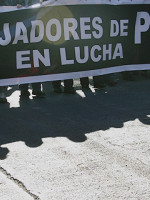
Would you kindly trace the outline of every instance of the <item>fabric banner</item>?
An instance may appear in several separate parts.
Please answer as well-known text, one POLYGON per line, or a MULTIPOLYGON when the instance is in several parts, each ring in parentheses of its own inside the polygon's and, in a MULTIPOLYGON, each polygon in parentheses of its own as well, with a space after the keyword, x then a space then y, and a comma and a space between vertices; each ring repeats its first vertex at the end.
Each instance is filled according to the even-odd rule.
POLYGON ((25 83, 40 82, 76 78, 99 75, 132 70, 145 70, 150 69, 150 4, 113 5, 97 4, 86 4, 82 5, 65 5, 45 6, 34 8, 19 9, 14 11, 4 12, 0 12, 0 86, 25 83))

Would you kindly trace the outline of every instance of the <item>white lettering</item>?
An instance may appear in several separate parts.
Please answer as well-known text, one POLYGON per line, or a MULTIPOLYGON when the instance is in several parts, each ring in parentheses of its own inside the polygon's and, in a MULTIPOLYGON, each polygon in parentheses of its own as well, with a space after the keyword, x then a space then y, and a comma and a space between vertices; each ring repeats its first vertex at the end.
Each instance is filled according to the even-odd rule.
POLYGON ((116 57, 124 58, 123 57, 123 49, 121 43, 117 43, 117 45, 116 45, 112 59, 116 59, 116 57))
POLYGON ((40 60, 44 65, 45 66, 50 66, 50 56, 49 49, 44 49, 44 56, 42 55, 41 54, 38 50, 33 50, 33 59, 34 67, 40 67, 40 60))
POLYGON ((135 44, 141 44, 141 37, 142 33, 147 31, 149 29, 150 25, 150 17, 149 13, 145 12, 137 12, 137 15, 135 27, 135 44), (144 20, 144 24, 142 24, 142 20, 144 20))
POLYGON ((108 60, 111 60, 112 58, 112 44, 109 44, 108 47, 108 49, 105 48, 107 48, 106 45, 103 45, 103 60, 106 60, 108 54, 108 60))
POLYGON ((98 55, 96 58, 95 53, 96 49, 97 51, 101 51, 101 47, 98 45, 96 45, 92 47, 91 50, 91 54, 90 52, 91 56, 91 59, 95 62, 99 62, 101 59, 101 55, 98 55))
POLYGON ((86 63, 88 61, 89 55, 89 50, 88 46, 84 46, 84 56, 85 57, 81 58, 80 47, 75 47, 75 53, 76 59, 78 63, 86 63))
POLYGON ((86 33, 86 31, 89 31, 90 29, 90 25, 86 25, 86 23, 90 23, 90 18, 88 17, 84 18, 80 18, 80 27, 81 35, 81 39, 91 39, 91 34, 86 33))
POLYGON ((64 34, 65 40, 69 40, 71 36, 70 33, 71 33, 74 39, 74 40, 78 40, 79 38, 79 37, 76 31, 78 24, 77 25, 77 20, 74 18, 65 18, 64 21, 64 34), (72 24, 71 25, 71 26, 68 25, 72 24))
POLYGON ((3 27, 5 39, 4 40, 1 36, 0 39, 0 45, 4 46, 8 45, 11 41, 11 36, 9 27, 9 23, 5 23, 3 27))
POLYGON ((23 62, 28 61, 30 61, 30 57, 26 55, 29 55, 30 54, 30 50, 25 50, 27 51, 17 51, 16 54, 16 61, 17 69, 31 68, 31 64, 26 64, 28 63, 24 64, 23 63, 23 62))
POLYGON ((48 40, 53 41, 54 41, 54 42, 59 40, 61 36, 62 31, 61 30, 61 25, 59 20, 55 19, 50 19, 52 20, 49 20, 46 26, 46 35, 48 39, 48 40), (55 29, 51 27, 54 26, 55 28, 55 29), (52 34, 53 32, 53 36, 52 34))
POLYGON ((94 37, 94 38, 99 39, 103 36, 103 28, 100 24, 102 23, 102 19, 99 17, 94 17, 92 21, 92 24, 93 28, 94 28, 98 31, 92 31, 92 33, 94 37))
POLYGON ((22 23, 24 22, 18 22, 17 21, 16 26, 15 38, 12 44, 17 44, 20 39, 21 41, 22 39, 23 43, 28 43, 27 30, 26 26, 22 23))
POLYGON ((124 31, 128 29, 128 24, 129 20, 120 20, 120 36, 128 36, 128 32, 124 31))
POLYGON ((64 48, 60 48, 60 53, 61 61, 62 65, 65 65, 74 64, 74 60, 67 60, 66 51, 66 49, 64 48))
POLYGON ((119 33, 119 25, 117 21, 118 20, 111 20, 110 33, 110 37, 116 37, 119 33))
POLYGON ((44 33, 44 25, 42 21, 40 20, 34 20, 36 21, 31 21, 31 26, 30 41, 31 43, 35 43, 39 42, 43 39, 44 33), (36 33, 38 32, 38 34, 36 37, 36 33), (36 31, 37 29, 38 27, 38 31, 36 31))

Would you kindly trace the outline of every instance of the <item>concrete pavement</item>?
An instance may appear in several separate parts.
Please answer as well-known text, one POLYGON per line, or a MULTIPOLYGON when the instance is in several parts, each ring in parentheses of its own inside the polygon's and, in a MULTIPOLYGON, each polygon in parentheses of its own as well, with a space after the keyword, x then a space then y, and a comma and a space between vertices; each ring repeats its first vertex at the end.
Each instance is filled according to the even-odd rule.
POLYGON ((150 200, 150 80, 141 80, 134 82, 129 82, 121 81, 114 87, 106 87, 105 89, 96 91, 92 88, 88 91, 82 91, 78 79, 75 83, 77 91, 76 95, 53 94, 50 83, 44 83, 44 89, 47 95, 47 99, 31 99, 23 101, 19 101, 19 92, 17 87, 9 88, 8 95, 9 104, 5 105, 0 105, 1 114, 0 119, 0 200, 18 200, 22 199, 55 200, 122 200, 150 200))

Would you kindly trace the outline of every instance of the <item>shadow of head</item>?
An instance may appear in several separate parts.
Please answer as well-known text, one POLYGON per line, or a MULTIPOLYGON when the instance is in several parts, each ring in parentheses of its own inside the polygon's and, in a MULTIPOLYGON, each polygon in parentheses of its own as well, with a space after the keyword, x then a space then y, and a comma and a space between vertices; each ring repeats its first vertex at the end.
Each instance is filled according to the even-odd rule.
POLYGON ((139 119, 143 124, 150 125, 150 115, 145 115, 147 116, 140 117, 139 119))
POLYGON ((81 142, 85 142, 87 139, 86 135, 82 134, 79 134, 75 135, 67 135, 68 139, 74 142, 80 143, 81 142))
POLYGON ((39 138, 40 139, 37 138, 33 138, 35 139, 30 139, 25 141, 25 143, 28 147, 35 148, 41 146, 43 143, 41 139, 39 138))
POLYGON ((0 148, 0 160, 5 160, 3 159, 7 158, 7 155, 9 152, 8 148, 4 147, 5 148, 1 147, 0 148))

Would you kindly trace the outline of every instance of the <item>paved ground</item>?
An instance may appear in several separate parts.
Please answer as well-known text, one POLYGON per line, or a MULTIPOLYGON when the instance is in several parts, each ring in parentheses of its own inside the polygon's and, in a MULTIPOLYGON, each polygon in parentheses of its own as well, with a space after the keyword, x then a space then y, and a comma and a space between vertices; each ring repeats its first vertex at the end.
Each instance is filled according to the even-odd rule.
POLYGON ((120 81, 118 85, 114 87, 107 87, 103 90, 96 91, 92 88, 88 91, 82 91, 77 80, 76 83, 77 95, 52 94, 50 83, 45 83, 44 88, 48 97, 45 99, 31 99, 24 101, 19 101, 19 92, 17 87, 9 88, 8 97, 9 104, 0 106, 0 200, 28 200, 32 199, 43 200, 139 200, 150 200, 150 80, 141 80, 134 82, 128 82, 120 81))

